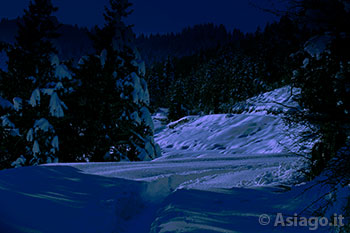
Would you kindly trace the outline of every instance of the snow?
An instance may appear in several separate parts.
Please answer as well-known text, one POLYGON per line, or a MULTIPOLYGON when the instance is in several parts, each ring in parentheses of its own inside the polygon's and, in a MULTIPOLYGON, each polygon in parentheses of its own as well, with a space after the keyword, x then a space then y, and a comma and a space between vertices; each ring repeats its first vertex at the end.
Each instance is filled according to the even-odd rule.
POLYGON ((38 88, 33 91, 30 99, 29 102, 30 103, 32 107, 34 107, 38 105, 40 105, 40 91, 38 88))
POLYGON ((0 107, 4 109, 10 108, 14 108, 13 104, 9 101, 5 99, 0 96, 0 107))
POLYGON ((145 63, 142 58, 138 50, 135 47, 134 52, 135 56, 135 60, 133 62, 134 65, 138 67, 138 70, 141 76, 145 76, 146 74, 146 67, 145 63))
POLYGON ((305 69, 308 65, 310 61, 309 58, 305 58, 303 62, 303 64, 302 68, 304 68, 305 69))
POLYGON ((14 129, 15 127, 15 125, 9 120, 7 116, 3 116, 1 117, 2 121, 2 126, 4 127, 8 127, 14 129))
POLYGON ((6 115, 5 116, 1 116, 0 118, 2 123, 2 126, 5 128, 7 128, 12 136, 19 136, 20 134, 18 129, 16 129, 16 127, 14 123, 10 121, 6 115))
MULTIPOLYGON (((0 171, 0 227, 5 232, 82 232, 86 233, 99 232, 231 232, 309 232, 309 228, 301 227, 291 227, 285 228, 259 225, 258 221, 260 214, 267 214, 273 221, 277 213, 282 213, 286 216, 291 216, 295 213, 301 213, 307 204, 327 191, 325 187, 317 187, 317 191, 303 193, 309 185, 294 186, 290 191, 282 187, 262 187, 200 190, 192 189, 171 189, 171 182, 143 182, 83 173, 79 170, 70 166, 52 166, 27 167, 5 171, 0 171)), ((329 232, 329 228, 320 228, 317 232, 329 232)), ((302 216, 309 216, 306 212, 302 216)))
POLYGON ((40 149, 38 141, 35 140, 33 146, 32 151, 34 155, 39 154, 40 153, 40 149))
MULTIPOLYGON (((76 169, 69 167, 28 167, 5 171, 0 171, 0 194, 1 198, 0 203, 0 226, 1 232, 52 232, 50 233, 75 232, 93 233, 100 232, 121 232, 125 229, 129 228, 127 220, 131 219, 136 215, 145 211, 149 214, 149 218, 153 218, 152 209, 147 211, 150 207, 146 206, 142 196, 145 191, 145 185, 143 183, 83 174, 76 169)), ((138 227, 145 229, 151 227, 146 223, 142 222, 138 222, 138 227)))
POLYGON ((13 100, 13 105, 16 111, 18 111, 22 109, 22 99, 18 97, 15 97, 13 100))
MULTIPOLYGON (((189 152, 196 152, 192 155, 197 155, 199 152, 204 154, 208 152, 225 155, 244 154, 248 154, 289 153, 296 149, 294 141, 302 139, 294 135, 302 132, 304 128, 291 128, 284 124, 283 120, 280 116, 253 114, 221 114, 219 115, 195 116, 183 118, 176 122, 169 124, 168 127, 156 135, 155 139, 159 145, 163 148, 163 158, 179 154, 186 154, 189 152)), ((303 146, 310 149, 312 144, 305 142, 303 146)))
MULTIPOLYGON (((237 188, 225 190, 213 190, 207 191, 183 189, 173 193, 168 197, 164 203, 162 208, 152 226, 151 232, 249 232, 269 233, 274 232, 311 232, 309 227, 291 227, 273 226, 278 212, 286 216, 292 216, 297 213, 299 216, 310 217, 310 214, 302 213, 306 205, 307 205, 325 193, 327 189, 315 188, 320 192, 315 192, 315 190, 304 192, 308 185, 305 185, 292 188, 288 193, 283 188, 273 187, 269 188, 265 187, 249 189, 237 188), (259 225, 259 218, 263 213, 270 217, 271 223, 266 226, 259 225)), ((313 232, 330 232, 329 227, 320 227, 313 232)))
POLYGON ((130 83, 131 85, 134 89, 132 93, 132 96, 134 103, 138 103, 144 99, 144 94, 143 90, 141 86, 140 79, 135 72, 133 72, 130 77, 131 83, 130 83))
POLYGON ((50 95, 51 96, 54 92, 55 90, 52 88, 45 88, 41 89, 42 93, 47 94, 45 95, 50 95))
POLYGON ((36 120, 34 124, 35 132, 38 130, 42 130, 44 132, 48 132, 48 131, 53 129, 53 126, 49 123, 47 119, 43 118, 39 119, 41 120, 36 120))
POLYGON ((27 134, 26 139, 28 142, 32 142, 33 140, 33 136, 34 132, 33 129, 30 129, 27 134))
POLYGON ((140 109, 141 115, 141 120, 145 122, 146 125, 150 127, 153 132, 154 129, 154 125, 151 114, 150 113, 148 108, 147 107, 143 107, 140 109))
POLYGON ((52 147, 56 149, 58 152, 59 148, 59 140, 58 136, 55 136, 52 141, 51 143, 52 147))
POLYGON ((218 188, 249 187, 265 185, 286 184, 290 184, 294 182, 294 172, 298 165, 298 157, 284 154, 251 155, 247 156, 242 155, 220 156, 214 153, 208 154, 202 154, 199 152, 196 157, 191 153, 186 153, 182 156, 188 156, 189 158, 161 158, 148 162, 143 162, 131 164, 127 163, 68 164, 88 174, 100 175, 108 177, 114 177, 142 181, 153 182, 155 185, 161 183, 167 186, 167 190, 173 190, 185 188, 193 188, 206 190, 213 188, 218 188))
POLYGON ((167 127, 168 117, 169 110, 165 108, 160 108, 156 113, 152 115, 153 125, 154 123, 154 129, 155 133, 157 133, 161 131, 167 127))
POLYGON ((51 59, 51 63, 55 68, 55 76, 60 80, 67 78, 67 79, 71 80, 72 78, 72 76, 68 69, 66 65, 60 63, 59 57, 57 55, 53 55, 51 59))
POLYGON ((65 78, 66 78, 70 80, 72 79, 72 75, 71 74, 66 66, 67 65, 61 64, 60 65, 56 67, 55 74, 56 77, 60 80, 64 79, 65 78))
POLYGON ((11 164, 13 167, 17 168, 21 167, 25 164, 26 160, 22 154, 18 159, 11 164))
POLYGON ((56 92, 53 92, 50 99, 50 104, 49 109, 50 107, 50 112, 51 116, 59 118, 62 117, 64 117, 64 112, 63 108, 66 109, 67 109, 67 107, 59 98, 56 92))
POLYGON ((276 89, 272 91, 264 93, 255 97, 249 99, 233 106, 232 112, 243 113, 258 114, 263 115, 267 115, 271 114, 276 115, 290 111, 290 109, 297 108, 298 110, 299 106, 298 103, 294 99, 294 95, 300 93, 300 89, 296 88, 292 88, 289 86, 284 86, 284 87, 276 89))
MULTIPOLYGON (((313 183, 294 186, 300 180, 298 170, 303 168, 302 159, 290 151, 295 149, 294 141, 300 140, 298 134, 305 130, 300 125, 288 126, 284 125, 282 118, 287 109, 276 102, 298 107, 290 95, 290 88, 285 87, 248 100, 249 108, 241 114, 228 114, 201 116, 190 116, 166 125, 166 109, 158 113, 152 118, 163 122, 161 127, 156 127, 155 141, 161 146, 164 155, 152 161, 135 162, 51 164, 43 166, 14 169, 0 172, 0 229, 4 229, 8 232, 68 232, 112 232, 274 232, 309 232, 309 228, 295 227, 287 228, 259 225, 258 219, 261 214, 267 214, 273 220, 277 212, 289 216, 300 212, 311 202, 324 194, 329 188, 320 186, 305 192, 313 183)), ((149 139, 144 152, 156 150, 149 139)), ((320 228, 317 232, 329 232, 329 228, 320 228)), ((340 192, 345 196, 350 191, 346 188, 340 192)), ((40 125, 47 126, 48 122, 43 119, 40 125)), ((340 207, 335 206, 332 211, 338 211, 340 207)))

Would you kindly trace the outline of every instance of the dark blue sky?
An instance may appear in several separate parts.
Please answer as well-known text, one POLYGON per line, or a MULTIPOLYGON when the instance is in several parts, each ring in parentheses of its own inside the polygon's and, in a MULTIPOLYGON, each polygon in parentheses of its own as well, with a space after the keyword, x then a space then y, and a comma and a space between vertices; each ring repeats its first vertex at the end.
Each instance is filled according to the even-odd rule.
MULTIPOLYGON (((129 17, 128 21, 135 25, 134 30, 137 33, 156 33, 177 32, 185 27, 200 23, 212 22, 218 24, 224 24, 228 29, 237 28, 249 33, 256 30, 257 26, 263 26, 268 22, 273 21, 275 17, 251 6, 248 0, 131 0, 134 4, 134 13, 129 17)), ((64 23, 90 27, 95 24, 99 24, 103 23, 102 11, 109 0, 53 0, 54 4, 57 5, 60 9, 57 15, 60 21, 64 23)), ((22 14, 23 10, 28 4, 29 0, 12 0, 0 2, 0 18, 14 18, 22 14)), ((263 1, 270 1, 268 0, 259 0, 259 5, 263 1)))

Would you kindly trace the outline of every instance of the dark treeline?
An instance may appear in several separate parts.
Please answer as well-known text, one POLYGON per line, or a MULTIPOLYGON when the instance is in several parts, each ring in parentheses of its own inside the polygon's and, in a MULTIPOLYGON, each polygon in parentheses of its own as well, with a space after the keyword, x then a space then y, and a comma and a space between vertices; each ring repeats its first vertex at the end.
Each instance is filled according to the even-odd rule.
MULTIPOLYGON (((147 76, 151 97, 151 103, 153 108, 164 107, 170 108, 170 119, 174 120, 189 114, 230 112, 230 107, 235 103, 265 91, 290 83, 293 66, 293 61, 290 56, 293 52, 297 51, 308 38, 309 32, 285 15, 280 21, 267 25, 263 30, 259 29, 254 33, 244 34, 236 29, 231 33, 224 34, 222 42, 217 41, 206 47, 193 47, 192 44, 201 44, 202 40, 207 41, 212 38, 208 32, 208 39, 199 37, 202 33, 196 34, 197 30, 192 33, 185 31, 178 35, 151 36, 146 39, 149 46, 151 60, 157 60, 161 57, 167 57, 162 61, 154 62, 148 71, 147 76), (173 46, 166 50, 161 50, 158 56, 158 49, 150 50, 158 44, 166 44, 176 37, 183 38, 182 43, 183 48, 188 48, 188 53, 194 52, 196 48, 198 52, 188 56, 184 53, 180 56, 178 51, 174 56, 170 51, 177 46, 173 46), (183 39, 190 34, 194 36, 190 40, 183 39), (186 41, 191 41, 188 47, 186 41)), ((212 27, 212 25, 203 25, 198 28, 212 27)))
POLYGON ((211 23, 203 24, 197 25, 183 29, 180 33, 156 34, 146 35, 142 34, 137 37, 136 42, 137 47, 138 47, 143 58, 149 66, 155 62, 160 62, 165 60, 170 56, 180 58, 185 56, 189 56, 197 54, 202 51, 215 48, 221 45, 225 45, 233 41, 239 41, 244 35, 241 31, 235 30, 232 32, 228 32, 223 24, 218 26, 211 23))
MULTIPOLYGON (((58 38, 54 38, 52 42, 58 51, 59 59, 65 60, 72 59, 76 62, 84 55, 92 52, 93 50, 92 42, 88 34, 89 34, 90 30, 86 28, 82 28, 76 25, 72 26, 72 25, 61 24, 57 31, 60 35, 58 38)), ((4 18, 0 22, 0 41, 13 44, 15 42, 18 31, 18 24, 24 21, 20 18, 9 20, 4 18)), ((52 20, 57 24, 59 24, 56 18, 52 16, 52 20)), ((0 67, 5 65, 2 63, 0 63, 0 67)))

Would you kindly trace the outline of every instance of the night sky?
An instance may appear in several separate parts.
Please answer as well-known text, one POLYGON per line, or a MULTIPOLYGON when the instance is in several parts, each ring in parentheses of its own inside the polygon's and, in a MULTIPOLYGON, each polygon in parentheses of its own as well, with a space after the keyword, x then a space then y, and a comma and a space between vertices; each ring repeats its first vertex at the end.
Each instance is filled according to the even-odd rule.
MULTIPOLYGON (((272 21, 277 18, 270 14, 257 9, 250 5, 248 0, 131 0, 134 5, 134 13, 129 17, 128 22, 135 25, 134 30, 137 33, 157 33, 178 32, 184 27, 202 23, 212 22, 216 24, 223 24, 229 29, 238 28, 245 32, 251 32, 256 30, 257 26, 263 26, 268 22, 272 21)), ((57 14, 60 21, 66 24, 75 24, 90 27, 96 24, 103 24, 102 11, 109 0, 53 0, 54 4, 60 8, 57 14)), ((0 3, 0 18, 14 18, 23 14, 23 9, 28 5, 29 0, 13 0, 0 3)), ((261 5, 262 0, 258 1, 261 5)))

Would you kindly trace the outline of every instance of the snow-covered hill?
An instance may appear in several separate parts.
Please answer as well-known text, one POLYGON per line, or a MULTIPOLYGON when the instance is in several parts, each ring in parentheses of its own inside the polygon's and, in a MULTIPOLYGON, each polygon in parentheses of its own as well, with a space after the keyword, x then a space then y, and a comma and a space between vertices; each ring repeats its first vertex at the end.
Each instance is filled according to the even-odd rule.
MULTIPOLYGON (((306 140, 301 134, 308 129, 302 125, 292 124, 294 125, 286 124, 283 119, 285 113, 293 109, 299 108, 297 102, 293 100, 293 93, 299 93, 298 89, 291 90, 290 86, 286 86, 260 95, 247 100, 234 106, 232 111, 240 114, 229 114, 198 116, 188 116, 171 123, 166 126, 158 126, 158 130, 155 139, 160 145, 163 150, 163 155, 162 159, 196 156, 200 156, 207 153, 222 154, 228 155, 233 154, 276 154, 285 153, 289 154, 298 151, 308 152, 314 143, 314 139, 306 140)), ((158 124, 164 122, 164 110, 155 117, 158 124), (158 119, 163 119, 163 121, 159 121, 158 119)))
POLYGON ((277 115, 282 114, 294 109, 298 109, 299 107, 298 103, 294 99, 296 94, 300 94, 300 89, 296 88, 291 88, 291 86, 286 86, 274 90, 251 98, 247 100, 237 104, 232 107, 232 112, 237 113, 248 113, 266 115, 270 114, 277 115))
MULTIPOLYGON (((302 126, 285 126, 280 110, 278 115, 266 110, 281 104, 297 107, 289 95, 290 90, 286 87, 248 100, 252 107, 250 111, 239 114, 233 114, 186 117, 164 126, 165 119, 162 114, 156 116, 159 124, 155 138, 162 148, 163 156, 153 161, 136 163, 127 162, 115 163, 56 164, 47 166, 24 168, 0 172, 0 229, 10 230, 5 232, 122 232, 258 232, 309 232, 308 228, 277 228, 272 225, 266 226, 259 225, 259 216, 264 213, 273 218, 276 213, 283 213, 290 216, 303 209, 314 195, 322 195, 322 191, 305 196, 301 195, 304 186, 293 187, 293 183, 298 182, 298 169, 302 168, 301 158, 291 152, 297 149, 293 142, 300 140, 299 134, 305 130, 302 126)), ((307 149, 312 143, 307 141, 302 149, 307 149)), ((327 227, 315 232, 328 232, 327 227)))

